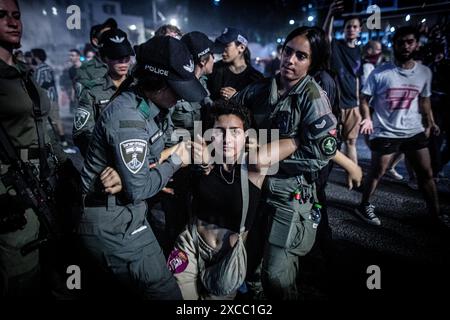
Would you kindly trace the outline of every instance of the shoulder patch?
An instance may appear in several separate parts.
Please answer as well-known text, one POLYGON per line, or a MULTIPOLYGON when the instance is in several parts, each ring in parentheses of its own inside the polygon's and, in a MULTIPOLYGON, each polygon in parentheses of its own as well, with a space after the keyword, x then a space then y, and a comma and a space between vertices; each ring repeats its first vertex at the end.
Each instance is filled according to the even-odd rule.
POLYGON ((334 155, 337 149, 337 141, 335 137, 331 136, 326 136, 328 137, 323 138, 320 143, 320 149, 323 154, 327 156, 331 156, 334 155))
POLYGON ((309 130, 314 136, 323 132, 328 132, 333 127, 335 123, 331 115, 332 114, 327 114, 312 122, 309 126, 309 130))
POLYGON ((83 128, 86 124, 90 116, 90 112, 89 112, 86 110, 81 108, 77 108, 76 111, 74 119, 74 126, 76 130, 79 130, 83 128))
POLYGON ((130 139, 122 142, 119 145, 121 157, 126 167, 131 173, 136 174, 142 167, 145 161, 147 150, 147 141, 140 139, 130 139))
POLYGON ((180 250, 176 249, 174 249, 169 256, 168 260, 167 261, 167 265, 169 269, 173 274, 177 274, 182 272, 185 270, 189 263, 189 261, 188 257, 186 253, 180 250))

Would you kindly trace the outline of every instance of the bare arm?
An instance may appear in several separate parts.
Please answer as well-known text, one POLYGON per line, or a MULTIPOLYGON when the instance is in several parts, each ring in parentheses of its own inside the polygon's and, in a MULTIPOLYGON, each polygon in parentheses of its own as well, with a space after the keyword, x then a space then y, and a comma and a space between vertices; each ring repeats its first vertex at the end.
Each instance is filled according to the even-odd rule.
POLYGON ((360 186, 362 179, 362 172, 361 168, 350 159, 339 151, 337 151, 336 154, 332 160, 337 164, 346 170, 348 176, 347 177, 348 186, 350 191, 352 189, 354 184, 358 187, 360 186))
POLYGON ((419 102, 419 108, 422 114, 425 129, 425 133, 428 138, 431 134, 439 135, 440 131, 439 127, 435 124, 434 118, 431 107, 431 102, 429 97, 420 97, 419 102))
POLYGON ((326 17, 324 22, 323 29, 325 32, 327 36, 330 43, 331 43, 333 36, 333 30, 334 16, 338 13, 342 11, 344 7, 343 1, 333 1, 330 6, 326 17))
POLYGON ((267 173, 270 167, 281 161, 285 159, 297 150, 299 143, 298 139, 281 139, 261 146, 257 152, 249 152, 249 162, 252 166, 249 166, 249 179, 260 189, 267 173))
POLYGON ((360 98, 360 108, 361 114, 363 119, 361 123, 361 127, 360 132, 363 134, 369 134, 373 133, 373 126, 370 114, 369 105, 368 101, 370 100, 370 96, 365 95, 361 95, 360 98))

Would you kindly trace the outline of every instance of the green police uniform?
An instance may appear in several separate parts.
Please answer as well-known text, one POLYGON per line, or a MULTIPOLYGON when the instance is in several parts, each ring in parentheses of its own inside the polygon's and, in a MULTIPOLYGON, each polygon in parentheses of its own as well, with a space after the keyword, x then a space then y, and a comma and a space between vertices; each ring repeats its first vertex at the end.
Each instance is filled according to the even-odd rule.
MULTIPOLYGON (((18 62, 15 66, 10 66, 0 59, 0 121, 22 161, 31 162, 39 169, 38 138, 33 110, 33 103, 27 92, 24 82, 27 77, 32 80, 24 64, 18 62)), ((31 208, 20 208, 25 211, 26 221, 22 229, 0 233, 0 277, 7 282, 0 283, 0 295, 17 295, 38 294, 36 286, 38 282, 39 268, 39 250, 35 250, 24 257, 19 250, 26 244, 38 238, 39 230, 39 221, 31 208)), ((0 179, 0 194, 2 211, 1 216, 17 208, 8 208, 7 204, 12 199, 16 199, 23 204, 23 201, 15 196, 19 193, 9 185, 5 185, 0 179)), ((65 161, 65 156, 54 136, 50 137, 51 129, 49 121, 45 121, 44 138, 46 145, 50 145, 60 161, 65 161)), ((33 82, 39 96, 39 103, 44 117, 48 116, 50 105, 46 92, 33 82)), ((0 176, 6 174, 10 164, 0 162, 0 176)), ((48 162, 52 170, 52 163, 48 162)))
MULTIPOLYGON (((211 105, 212 101, 210 98, 208 92, 208 96, 203 101, 199 102, 188 102, 184 100, 178 101, 176 105, 171 109, 171 118, 175 129, 184 129, 188 130, 192 138, 194 138, 194 127, 195 121, 202 121, 202 109, 207 107, 211 105)), ((202 84, 207 91, 206 79, 207 80, 206 76, 202 76, 199 80, 202 84)))
POLYGON ((86 249, 102 266, 110 271, 124 284, 135 289, 146 298, 157 299, 180 299, 181 294, 175 281, 165 264, 165 258, 146 217, 147 206, 145 200, 151 198, 165 186, 175 171, 180 168, 181 159, 174 161, 173 157, 152 169, 148 168, 150 164, 157 163, 164 148, 164 120, 161 119, 159 109, 150 101, 131 90, 122 93, 102 112, 95 126, 85 159, 82 175, 83 192, 85 196, 85 207, 78 231, 86 249), (106 166, 114 167, 121 177, 124 191, 116 196, 106 197, 99 181, 100 174, 106 166))
POLYGON ((89 85, 89 82, 93 80, 96 81, 100 80, 108 73, 108 68, 106 64, 102 62, 98 56, 95 56, 92 60, 88 61, 82 63, 81 67, 76 71, 75 82, 75 86, 76 96, 79 98, 82 92, 82 88, 86 85, 89 85))
POLYGON ((297 299, 296 279, 299 268, 299 257, 308 253, 314 243, 316 231, 320 218, 312 209, 316 199, 314 180, 319 170, 325 166, 336 151, 336 140, 335 135, 336 120, 331 111, 330 105, 325 93, 309 75, 301 80, 288 92, 282 96, 278 95, 279 78, 264 79, 247 87, 232 98, 251 109, 254 127, 258 129, 279 129, 279 138, 300 138, 300 144, 297 150, 288 158, 280 162, 278 172, 267 178, 264 188, 266 195, 265 210, 269 218, 269 234, 264 251, 262 270, 262 281, 264 290, 269 297, 280 299, 297 299))
POLYGON ((98 119, 100 114, 104 108, 109 102, 111 97, 117 89, 109 75, 105 74, 101 79, 87 81, 84 86, 81 93, 77 109, 76 108, 73 126, 73 138, 75 145, 79 148, 82 155, 85 156, 96 120, 98 119))

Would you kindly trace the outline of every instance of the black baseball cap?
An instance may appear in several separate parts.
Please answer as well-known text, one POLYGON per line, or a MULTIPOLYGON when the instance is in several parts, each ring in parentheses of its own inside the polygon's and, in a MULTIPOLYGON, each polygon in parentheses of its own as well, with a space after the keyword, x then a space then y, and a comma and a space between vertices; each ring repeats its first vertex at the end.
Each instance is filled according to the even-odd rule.
POLYGON ((101 24, 95 25, 91 27, 90 32, 90 37, 91 43, 96 49, 97 47, 98 46, 94 43, 92 41, 93 38, 97 38, 98 39, 101 35, 101 30, 105 29, 106 28, 113 29, 117 29, 118 26, 116 20, 112 18, 108 18, 106 21, 101 24))
POLYGON ((203 32, 194 31, 184 35, 180 40, 185 44, 192 55, 194 59, 194 61, 198 61, 200 57, 208 53, 222 53, 214 44, 214 42, 209 39, 203 32))
POLYGON ((119 59, 128 56, 134 55, 134 52, 130 43, 127 38, 127 34, 123 31, 119 29, 111 29, 104 32, 101 36, 99 40, 99 51, 101 56, 105 56, 111 59, 119 59))
POLYGON ((186 46, 180 40, 167 36, 157 36, 138 46, 135 46, 137 66, 141 74, 155 75, 166 80, 168 84, 179 97, 189 102, 196 102, 200 101, 207 96, 207 92, 194 74, 194 64, 192 56, 186 46))
POLYGON ((233 42, 233 41, 237 41, 241 43, 245 46, 249 45, 248 44, 248 37, 240 30, 236 28, 231 27, 227 27, 217 39, 216 37, 215 44, 216 46, 222 49, 224 49, 227 44, 233 42))

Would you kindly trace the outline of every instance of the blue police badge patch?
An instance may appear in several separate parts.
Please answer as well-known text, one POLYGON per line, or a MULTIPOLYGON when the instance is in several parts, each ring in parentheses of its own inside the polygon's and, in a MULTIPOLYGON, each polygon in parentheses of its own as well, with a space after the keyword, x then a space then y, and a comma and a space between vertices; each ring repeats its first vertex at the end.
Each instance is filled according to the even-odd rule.
POLYGON ((147 147, 147 143, 145 140, 137 139, 132 139, 121 142, 119 145, 120 149, 121 157, 126 167, 131 173, 136 174, 142 167, 145 161, 146 157, 147 147))
POLYGON ((74 126, 76 130, 79 130, 85 126, 90 116, 90 112, 89 112, 86 110, 81 108, 77 108, 76 111, 74 119, 74 126))

